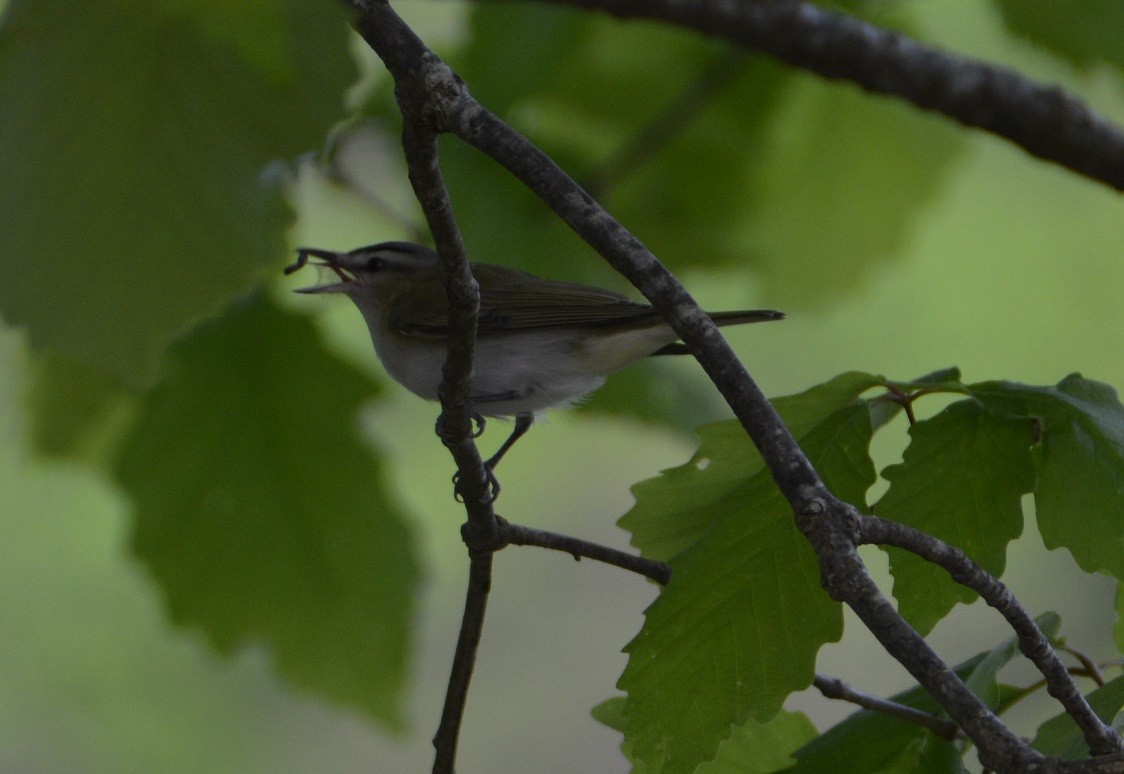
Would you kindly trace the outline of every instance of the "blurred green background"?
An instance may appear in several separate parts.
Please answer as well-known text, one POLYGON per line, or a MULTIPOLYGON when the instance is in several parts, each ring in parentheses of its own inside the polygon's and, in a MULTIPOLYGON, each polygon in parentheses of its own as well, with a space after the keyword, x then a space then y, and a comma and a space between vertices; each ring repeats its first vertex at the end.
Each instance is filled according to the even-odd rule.
MULTIPOLYGON (((828 84, 649 25, 628 25, 530 6, 472 5, 411 2, 395 4, 430 44, 454 63, 480 99, 541 143, 580 179, 591 179, 644 121, 718 64, 738 70, 654 159, 638 165, 604 192, 609 208, 675 268, 708 309, 772 306, 790 313, 785 323, 729 331, 730 340, 769 395, 792 393, 852 368, 904 379, 956 364, 970 381, 999 378, 1051 385, 1073 370, 1116 386, 1124 384, 1124 267, 1118 242, 1124 207, 1118 195, 989 138, 839 84, 828 84), (503 48, 520 33, 537 45, 503 48)), ((115 391, 90 422, 48 424, 41 375, 45 361, 20 326, 0 327, 0 772, 409 771, 427 768, 457 627, 467 565, 457 528, 464 515, 451 498, 449 456, 430 432, 437 409, 388 384, 358 412, 362 441, 382 458, 383 482, 407 519, 424 574, 416 596, 399 729, 286 679, 270 641, 236 637, 216 650, 216 633, 175 615, 158 574, 136 553, 135 507, 110 474, 112 454, 137 405, 115 391)), ((618 570, 530 549, 508 549, 497 556, 492 600, 462 737, 460 771, 625 771, 617 734, 591 720, 588 709, 610 695, 625 662, 620 650, 638 629, 654 588, 618 570)), ((692 361, 683 359, 624 376, 582 410, 554 413, 504 461, 499 512, 512 520, 626 547, 629 538, 613 524, 632 503, 628 485, 684 461, 694 448, 689 426, 727 415, 692 361)), ((349 135, 326 168, 309 158, 292 163, 284 187, 298 215, 288 244, 343 248, 410 235, 416 220, 389 125, 386 135, 349 135)), ((1124 81, 1108 55, 1074 56, 1060 41, 1014 33, 1001 16, 1004 4, 962 0, 861 4, 866 15, 947 47, 1071 88, 1118 122, 1124 121, 1124 81)), ((618 284, 596 257, 480 157, 445 139, 447 172, 473 259, 517 265, 550 276, 618 284)), ((1047 553, 1031 529, 1012 547, 1007 581, 1033 613, 1057 609, 1070 644, 1100 659, 1111 655, 1113 582, 1083 575, 1064 552, 1047 553)), ((343 299, 299 298, 287 292, 308 278, 280 279, 280 251, 273 252, 268 291, 279 306, 312 317, 330 352, 384 383, 358 314, 343 299)), ((910 685, 908 676, 849 618, 845 641, 822 651, 820 670, 882 695, 910 685)), ((1008 636, 979 604, 955 612, 931 637, 941 655, 955 662, 1008 636)), ((353 97, 362 114, 386 116, 387 84, 375 74, 353 97)), ((790 700, 823 727, 850 710, 806 693, 790 700)), ((1055 710, 1043 699, 1017 708, 1017 731, 1028 735, 1055 710)), ((905 427, 895 424, 876 443, 879 469, 901 454, 905 427)), ((306 474, 330 480, 331 460, 309 457, 306 474)), ((492 427, 481 442, 486 453, 500 442, 503 427, 492 427)), ((8 263, 4 281, 19 288, 19 265, 8 263)), ((78 392, 88 389, 89 371, 76 365, 78 392)), ((866 555, 885 579, 884 557, 872 550, 866 555)), ((378 71, 357 45, 362 66, 378 71)))

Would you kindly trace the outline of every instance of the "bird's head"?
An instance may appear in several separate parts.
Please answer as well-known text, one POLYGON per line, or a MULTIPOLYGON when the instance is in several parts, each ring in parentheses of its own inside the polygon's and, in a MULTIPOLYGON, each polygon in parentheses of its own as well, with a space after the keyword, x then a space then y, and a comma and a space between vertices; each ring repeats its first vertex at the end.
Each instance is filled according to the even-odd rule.
POLYGON ((345 252, 337 252, 313 248, 298 248, 298 259, 284 270, 286 274, 292 274, 306 265, 325 267, 334 275, 330 281, 299 289, 295 292, 311 294, 326 293, 345 293, 362 308, 365 301, 375 303, 392 297, 418 283, 428 281, 439 274, 439 259, 435 251, 423 246, 406 242, 390 241, 358 248, 345 252))

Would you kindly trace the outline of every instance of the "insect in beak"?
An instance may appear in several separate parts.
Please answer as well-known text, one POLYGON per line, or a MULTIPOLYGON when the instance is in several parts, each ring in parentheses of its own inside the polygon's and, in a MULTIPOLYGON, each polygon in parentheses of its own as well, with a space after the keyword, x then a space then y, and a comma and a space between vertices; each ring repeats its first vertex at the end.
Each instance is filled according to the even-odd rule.
POLYGON ((339 254, 331 251, 309 248, 300 248, 295 262, 284 269, 284 274, 289 276, 309 264, 310 257, 319 260, 311 265, 330 269, 338 278, 339 282, 330 282, 299 289, 294 292, 305 293, 338 292, 342 290, 343 286, 355 282, 356 278, 349 270, 339 265, 339 254))

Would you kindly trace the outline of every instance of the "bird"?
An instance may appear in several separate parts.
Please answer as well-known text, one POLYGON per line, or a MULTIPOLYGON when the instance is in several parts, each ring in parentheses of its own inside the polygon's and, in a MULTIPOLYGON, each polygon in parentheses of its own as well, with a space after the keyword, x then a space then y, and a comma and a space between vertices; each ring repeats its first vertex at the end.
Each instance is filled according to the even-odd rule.
MULTIPOLYGON (((572 405, 602 386, 608 376, 650 356, 689 352, 659 312, 651 306, 599 287, 547 279, 507 267, 483 263, 470 264, 479 287, 480 303, 476 344, 474 350, 470 409, 480 435, 487 418, 515 419, 512 434, 484 464, 493 499, 500 493, 494 471, 501 459, 547 409, 572 405)), ((409 391, 426 400, 437 401, 449 331, 446 294, 440 258, 434 249, 410 242, 386 241, 342 252, 307 247, 297 248, 297 260, 283 271, 289 275, 309 264, 327 267, 334 275, 330 281, 296 290, 305 294, 343 294, 353 302, 366 322, 377 356, 390 376, 409 391)), ((772 310, 743 310, 708 313, 715 325, 722 326, 784 319, 784 313, 772 310)))

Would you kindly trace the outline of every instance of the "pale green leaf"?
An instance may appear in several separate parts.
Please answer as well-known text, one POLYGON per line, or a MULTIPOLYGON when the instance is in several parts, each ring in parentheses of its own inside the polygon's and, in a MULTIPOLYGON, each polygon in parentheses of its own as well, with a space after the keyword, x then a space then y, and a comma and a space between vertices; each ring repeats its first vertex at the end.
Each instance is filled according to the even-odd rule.
POLYGON ((755 193, 760 204, 745 224, 743 251, 753 255, 765 278, 764 298, 787 311, 832 301, 860 287, 878 266, 896 258, 912 229, 914 219, 938 193, 964 145, 964 138, 952 127, 893 100, 875 98, 856 89, 807 78, 792 86, 776 116, 769 137, 752 151, 762 156, 755 193))
MULTIPOLYGON (((999 710, 1004 697, 1003 689, 998 680, 998 672, 1013 659, 1021 654, 1018 638, 1012 637, 982 657, 968 672, 965 678, 965 684, 993 710, 999 710)), ((1035 624, 1052 643, 1057 638, 1061 623, 1060 618, 1056 613, 1049 612, 1035 618, 1035 624)))

